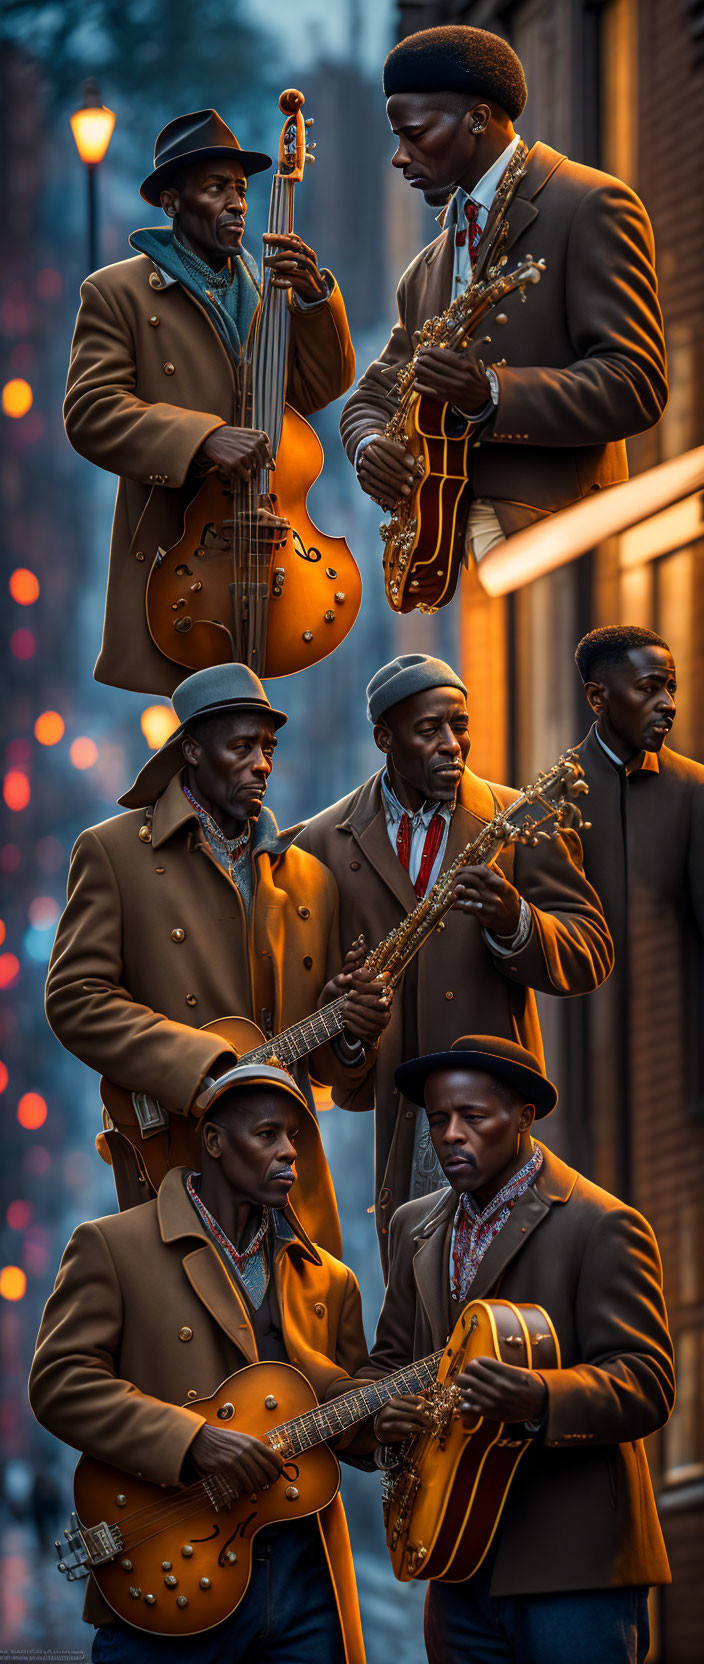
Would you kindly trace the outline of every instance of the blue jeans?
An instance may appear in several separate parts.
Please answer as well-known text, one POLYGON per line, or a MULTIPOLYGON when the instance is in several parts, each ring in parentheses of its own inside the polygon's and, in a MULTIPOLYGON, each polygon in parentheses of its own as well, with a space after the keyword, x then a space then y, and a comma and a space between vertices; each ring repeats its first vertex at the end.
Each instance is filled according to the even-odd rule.
POLYGON ((649 1646, 648 1589, 630 1587, 569 1593, 490 1597, 492 1564, 481 1567, 471 1580, 458 1584, 429 1583, 425 1609, 425 1640, 429 1664, 596 1664, 645 1664, 649 1646))
POLYGON ((333 1588, 315 1519, 263 1529, 254 1540, 251 1582, 241 1603, 230 1617, 211 1631, 180 1639, 160 1638, 139 1632, 118 1621, 95 1630, 91 1664, 169 1664, 176 1659, 185 1664, 344 1664, 345 1654, 333 1588))

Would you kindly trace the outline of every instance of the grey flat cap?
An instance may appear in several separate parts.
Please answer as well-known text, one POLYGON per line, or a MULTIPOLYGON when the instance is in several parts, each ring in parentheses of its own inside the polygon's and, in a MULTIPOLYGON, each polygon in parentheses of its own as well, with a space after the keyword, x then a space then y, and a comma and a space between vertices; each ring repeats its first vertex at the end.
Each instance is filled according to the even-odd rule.
POLYGON ((224 1095, 240 1088, 255 1085, 267 1085, 291 1095, 310 1113, 309 1105, 293 1078, 285 1068, 275 1064, 243 1064, 234 1066, 214 1080, 209 1077, 204 1081, 203 1088, 194 1103, 194 1112, 200 1116, 206 1115, 224 1095))
POLYGON ((445 661, 422 654, 411 653, 400 656, 380 668, 371 679, 366 689, 368 719, 375 724, 384 712, 401 701, 419 692, 440 687, 452 687, 467 695, 467 689, 457 673, 445 661))
POLYGON ((132 786, 118 801, 124 808, 141 807, 155 801, 182 764, 181 742, 189 722, 197 717, 230 710, 263 712, 271 716, 275 730, 281 727, 289 720, 285 714, 273 708, 258 677, 249 667, 239 663, 227 663, 203 669, 186 678, 173 693, 172 703, 180 724, 166 742, 144 765, 132 786))

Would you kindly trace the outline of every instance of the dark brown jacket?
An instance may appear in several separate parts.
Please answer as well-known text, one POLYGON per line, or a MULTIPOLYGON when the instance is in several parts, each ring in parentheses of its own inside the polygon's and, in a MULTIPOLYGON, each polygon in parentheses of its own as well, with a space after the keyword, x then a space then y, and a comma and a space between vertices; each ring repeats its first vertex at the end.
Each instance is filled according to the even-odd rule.
MULTIPOLYGON (((79 1225, 65 1251, 54 1290, 44 1311, 29 1383, 30 1402, 37 1418, 53 1435, 94 1458, 163 1485, 177 1484, 188 1448, 205 1420, 187 1399, 209 1397, 234 1372, 257 1361, 257 1346, 246 1306, 185 1193, 183 1168, 168 1173, 155 1200, 139 1208, 79 1225)), ((283 1337, 290 1362, 303 1372, 321 1402, 365 1364, 366 1350, 358 1285, 352 1272, 331 1255, 313 1245, 291 1216, 298 1237, 278 1253, 274 1274, 283 1337)), ((348 1664, 365 1664, 351 1550, 340 1497, 318 1516, 344 1632, 348 1664)), ((97 1624, 114 1617, 91 1579, 88 1586, 84 1618, 97 1624)))
MULTIPOLYGON (((542 1044, 534 990, 561 996, 588 993, 607 978, 612 964, 612 947, 598 898, 583 876, 580 839, 570 831, 561 840, 540 843, 536 849, 512 844, 499 857, 499 866, 532 907, 533 927, 527 943, 517 952, 501 956, 491 950, 475 917, 453 910, 410 965, 395 996, 390 1024, 383 1036, 375 1068, 355 1090, 341 1093, 336 1082, 333 1097, 348 1110, 376 1109, 375 1138, 377 1222, 384 1260, 389 1221, 396 1207, 408 1200, 417 1109, 394 1088, 394 1070, 407 1058, 447 1047, 461 1034, 496 1034, 518 1040, 542 1059, 542 1044)), ((370 948, 397 925, 416 904, 415 892, 390 843, 383 808, 379 773, 350 795, 310 821, 295 840, 332 871, 339 895, 342 941, 352 941, 362 930, 370 948)), ((505 806, 517 795, 509 787, 490 785, 465 768, 442 867, 448 867, 495 813, 494 795, 505 806)))
MULTIPOLYGON (((675 1400, 673 1354, 663 1297, 660 1257, 651 1228, 641 1215, 586 1180, 543 1147, 545 1161, 536 1184, 519 1198, 506 1224, 486 1250, 467 1298, 492 1297, 542 1305, 553 1321, 560 1345, 562 1368, 542 1374, 548 1389, 547 1423, 539 1444, 523 1458, 501 1519, 491 1593, 498 1596, 665 1583, 671 1580, 642 1439, 666 1424, 675 1400)), ((391 1224, 389 1282, 371 1356, 375 1373, 380 1377, 443 1346, 455 1321, 449 1289, 449 1249, 457 1196, 449 1189, 402 1207, 391 1224)))
MULTIPOLYGON (((262 1025, 262 1008, 269 1010, 274 1033, 311 1013, 327 980, 341 968, 335 881, 320 863, 291 844, 292 833, 279 832, 267 810, 270 835, 254 856, 255 898, 249 921, 237 887, 212 856, 177 774, 150 811, 133 809, 82 833, 72 854, 66 908, 60 921, 48 971, 46 1006, 51 1027, 68 1050, 120 1087, 154 1095, 172 1112, 188 1113, 203 1078, 226 1046, 202 1026, 227 1015, 246 1017, 262 1025)), ((340 1252, 341 1242, 334 1190, 313 1115, 300 1132, 296 1204, 310 1233, 331 1252, 340 1252)), ((328 1046, 314 1054, 316 1077, 341 1081, 346 1072, 328 1046)), ((361 1078, 357 1067, 349 1079, 361 1078)))
MULTIPOLYGON (((630 188, 616 179, 573 162, 539 142, 530 151, 525 174, 509 211, 508 256, 511 268, 528 254, 545 259, 547 268, 538 285, 527 287, 525 306, 516 291, 489 311, 480 328, 492 337, 489 361, 507 358, 507 366, 497 370, 500 394, 496 419, 471 454, 472 495, 491 501, 506 535, 597 490, 627 478, 625 438, 657 423, 667 403, 666 361, 662 318, 657 296, 652 231, 643 206, 630 188), (505 314, 508 323, 498 326, 496 314, 505 314)), ((351 461, 363 436, 383 429, 393 411, 396 371, 411 358, 413 335, 427 319, 443 312, 451 302, 454 255, 453 233, 444 230, 405 271, 398 289, 399 320, 381 357, 368 368, 342 411, 341 433, 351 461)))
MULTIPOLYGON (((167 660, 156 648, 147 629, 145 601, 147 579, 159 546, 167 549, 182 535, 184 511, 200 480, 188 475, 197 452, 207 436, 221 424, 237 424, 240 393, 237 371, 203 305, 179 283, 165 282, 150 258, 143 254, 96 272, 85 281, 72 345, 64 413, 67 435, 81 456, 120 477, 114 514, 103 641, 95 672, 96 679, 114 686, 169 695, 189 671, 167 660)), ((354 374, 354 356, 343 300, 336 283, 326 304, 310 309, 292 307, 288 400, 303 416, 321 409, 349 388, 354 374)))

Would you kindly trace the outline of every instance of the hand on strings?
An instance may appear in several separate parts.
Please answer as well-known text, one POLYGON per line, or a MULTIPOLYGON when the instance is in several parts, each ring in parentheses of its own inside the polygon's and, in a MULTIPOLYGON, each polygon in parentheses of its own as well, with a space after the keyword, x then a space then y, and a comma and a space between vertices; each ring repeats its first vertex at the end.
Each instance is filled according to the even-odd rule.
POLYGON ((419 394, 426 395, 443 404, 451 404, 468 415, 479 416, 490 406, 491 393, 486 374, 486 366, 483 356, 484 342, 471 342, 466 348, 456 349, 429 346, 421 349, 416 360, 415 389, 419 394))
POLYGON ((377 1414, 374 1424, 374 1431, 380 1444, 394 1444, 425 1431, 431 1424, 431 1416, 427 1401, 421 1396, 403 1396, 393 1395, 377 1414))
POLYGON ((468 913, 473 913, 481 927, 498 936, 512 937, 516 933, 520 921, 521 901, 520 894, 500 870, 481 865, 463 867, 458 874, 453 891, 454 898, 453 907, 468 913))
POLYGON ((222 479, 231 484, 236 478, 248 483, 254 472, 263 467, 273 468, 275 465, 268 436, 260 430, 237 428, 223 425, 215 429, 202 444, 197 454, 197 462, 216 466, 222 479))
POLYGON ((473 1358, 465 1371, 456 1377, 456 1384, 462 1392, 461 1415, 465 1427, 473 1424, 479 1414, 490 1421, 513 1423, 541 1420, 547 1406, 548 1392, 544 1380, 536 1372, 505 1363, 493 1358, 473 1358))
POLYGON ((415 479, 415 457, 400 443, 378 434, 366 445, 360 456, 357 471, 359 482, 365 492, 385 510, 391 508, 402 498, 409 497, 415 479))
POLYGON ((206 1424, 199 1430, 188 1451, 189 1466, 201 1479, 214 1474, 228 1482, 236 1496, 249 1494, 254 1500, 259 1492, 268 1490, 278 1478, 282 1467, 282 1459, 269 1444, 244 1433, 212 1427, 206 1424))
POLYGON ((275 251, 264 259, 264 266, 270 270, 272 287, 289 288, 304 301, 308 303, 323 300, 327 294, 327 283, 318 267, 316 253, 295 233, 286 234, 266 233, 263 238, 264 245, 273 245, 275 251))
POLYGON ((345 1033, 367 1045, 375 1045, 390 1019, 390 1007, 393 994, 388 985, 388 973, 382 973, 377 976, 362 967, 367 954, 364 937, 359 936, 345 957, 342 969, 322 990, 318 1003, 318 1008, 346 994, 345 1015, 345 1033))

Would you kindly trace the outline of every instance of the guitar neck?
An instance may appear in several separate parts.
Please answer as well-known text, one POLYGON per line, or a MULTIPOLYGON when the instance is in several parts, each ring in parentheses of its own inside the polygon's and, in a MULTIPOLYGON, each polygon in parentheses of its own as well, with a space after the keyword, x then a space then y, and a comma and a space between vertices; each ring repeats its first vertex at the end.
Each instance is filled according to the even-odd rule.
POLYGON ((444 1353, 444 1348, 436 1353, 397 1371, 391 1376, 371 1382, 272 1429, 268 1436, 273 1443, 296 1455, 325 1442, 376 1414, 394 1395, 405 1396, 421 1391, 435 1383, 440 1362, 444 1353))
POLYGON ((340 997, 282 1032, 240 1058, 241 1065, 264 1063, 274 1054, 279 1062, 289 1067, 341 1033, 344 1026, 345 997, 340 997))

